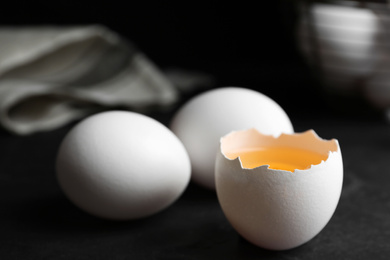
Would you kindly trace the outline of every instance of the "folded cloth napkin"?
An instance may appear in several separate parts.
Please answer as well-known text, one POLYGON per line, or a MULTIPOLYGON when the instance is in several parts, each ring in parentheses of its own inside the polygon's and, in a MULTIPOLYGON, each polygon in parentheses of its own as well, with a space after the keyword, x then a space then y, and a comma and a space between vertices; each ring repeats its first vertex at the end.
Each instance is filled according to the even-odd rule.
MULTIPOLYGON (((53 129, 95 112, 114 107, 126 108, 137 111, 158 107, 168 107, 178 100, 178 90, 168 76, 163 73, 139 50, 130 43, 112 31, 100 25, 62 27, 52 26, 24 27, 14 27, 0 28, 0 124, 12 133, 23 135, 53 129)), ((182 74, 173 72, 174 79, 182 74)))

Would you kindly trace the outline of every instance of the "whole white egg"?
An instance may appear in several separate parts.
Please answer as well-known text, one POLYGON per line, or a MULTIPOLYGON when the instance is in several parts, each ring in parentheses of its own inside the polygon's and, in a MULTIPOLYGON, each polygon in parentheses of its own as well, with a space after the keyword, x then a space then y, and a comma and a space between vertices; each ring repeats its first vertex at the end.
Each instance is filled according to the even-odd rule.
POLYGON ((175 115, 171 123, 170 128, 179 138, 185 146, 190 157, 192 168, 192 177, 193 181, 203 186, 211 189, 215 189, 214 167, 216 154, 218 150, 220 137, 234 130, 241 130, 251 128, 255 128, 259 131, 265 134, 276 135, 283 133, 293 133, 293 128, 290 119, 281 107, 274 101, 270 98, 256 91, 244 88, 234 87, 225 87, 207 91, 193 98, 184 105, 175 115))
POLYGON ((154 119, 137 113, 122 111, 111 111, 94 115, 84 120, 74 127, 67 135, 60 146, 57 158, 56 167, 57 175, 60 186, 69 199, 82 210, 99 217, 118 220, 129 220, 148 216, 163 210, 174 202, 183 192, 187 186, 190 179, 191 169, 189 157, 182 143, 169 129, 154 119))

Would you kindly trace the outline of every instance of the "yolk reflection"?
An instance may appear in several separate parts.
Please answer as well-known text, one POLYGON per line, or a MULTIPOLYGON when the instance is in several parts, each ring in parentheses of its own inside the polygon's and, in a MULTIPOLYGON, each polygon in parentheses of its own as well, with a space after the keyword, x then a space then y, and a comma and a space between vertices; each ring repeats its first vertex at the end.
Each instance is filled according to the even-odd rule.
POLYGON ((292 172, 296 169, 304 170, 309 168, 313 165, 320 164, 322 160, 326 160, 329 156, 306 150, 287 147, 265 147, 263 148, 249 149, 245 149, 226 153, 226 156, 230 159, 236 159, 239 155, 242 165, 242 167, 246 168, 251 169, 258 167, 262 165, 269 165, 270 169, 291 171, 292 172))

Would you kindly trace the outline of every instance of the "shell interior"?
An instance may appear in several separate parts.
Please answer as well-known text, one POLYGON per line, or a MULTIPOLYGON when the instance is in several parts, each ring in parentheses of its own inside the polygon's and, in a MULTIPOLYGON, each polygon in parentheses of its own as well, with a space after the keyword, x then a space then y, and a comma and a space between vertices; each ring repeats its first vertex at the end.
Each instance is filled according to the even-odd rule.
POLYGON ((328 159, 330 153, 338 151, 337 139, 325 140, 320 138, 313 130, 309 130, 303 133, 287 134, 282 134, 277 137, 270 135, 263 135, 255 129, 248 129, 250 130, 232 132, 221 139, 221 153, 228 159, 232 160, 239 158, 242 169, 253 169, 267 164, 269 169, 289 171, 293 173, 296 169, 301 170, 310 169, 313 165, 317 165, 328 159))

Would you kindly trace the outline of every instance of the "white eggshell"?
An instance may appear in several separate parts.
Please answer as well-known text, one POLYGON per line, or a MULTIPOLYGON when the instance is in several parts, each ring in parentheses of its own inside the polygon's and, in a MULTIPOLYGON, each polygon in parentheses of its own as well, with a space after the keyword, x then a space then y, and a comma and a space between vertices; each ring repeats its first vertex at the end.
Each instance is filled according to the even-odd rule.
POLYGON ((236 87, 226 87, 207 91, 193 98, 182 107, 175 115, 171 123, 171 129, 179 138, 185 146, 190 157, 192 168, 192 179, 197 183, 203 186, 211 189, 215 189, 214 167, 216 154, 218 150, 220 137, 234 130, 238 130, 250 128, 255 128, 265 134, 279 135, 281 133, 292 133, 293 129, 292 125, 287 115, 281 107, 274 101, 268 97, 258 92, 248 89, 236 87))
POLYGON ((69 132, 61 144, 58 154, 56 166, 58 181, 64 192, 74 204, 89 213, 104 218, 120 220, 136 219, 154 214, 164 209, 174 202, 184 191, 190 179, 191 166, 187 152, 178 138, 166 127, 154 119, 137 113, 121 111, 111 111, 94 115, 82 121, 69 132))
POLYGON ((312 130, 301 134, 287 135, 283 134, 278 138, 261 134, 253 129, 249 130, 233 132, 221 138, 221 151, 217 157, 215 170, 216 174, 216 191, 222 210, 231 224, 239 234, 250 242, 261 247, 274 250, 283 250, 293 248, 303 244, 318 234, 326 225, 336 209, 341 193, 343 177, 343 169, 341 151, 336 139, 328 141, 320 139, 312 130), (229 158, 225 156, 228 150, 240 148, 270 147, 293 147, 320 153, 324 155, 328 154, 328 158, 317 165, 312 165, 309 169, 290 171, 270 169, 265 165, 250 169, 241 167, 241 158, 229 158))

